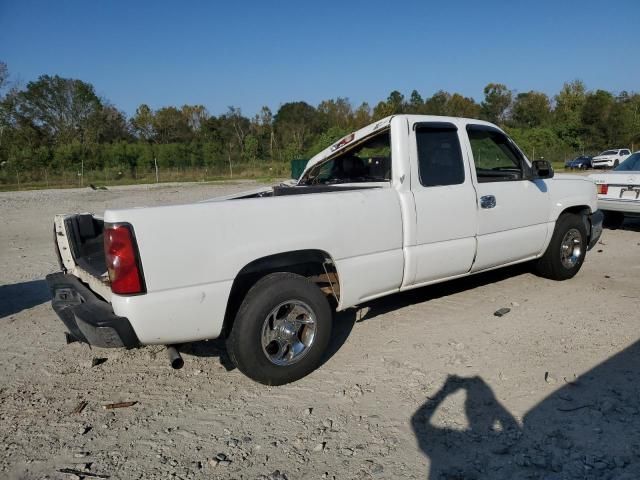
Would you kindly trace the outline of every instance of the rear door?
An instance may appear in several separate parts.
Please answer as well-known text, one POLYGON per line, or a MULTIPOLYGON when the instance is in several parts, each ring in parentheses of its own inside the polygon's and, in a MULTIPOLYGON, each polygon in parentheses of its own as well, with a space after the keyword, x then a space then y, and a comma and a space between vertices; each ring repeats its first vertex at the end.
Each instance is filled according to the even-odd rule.
POLYGON ((478 204, 477 255, 471 271, 477 271, 533 257, 541 252, 547 236, 550 207, 547 180, 527 180, 529 167, 522 153, 505 134, 496 128, 487 125, 475 124, 468 124, 466 130, 470 152, 474 164, 478 204))
POLYGON ((466 273, 471 267, 476 249, 475 231, 477 227, 476 196, 466 151, 462 147, 458 125, 450 122, 410 122, 411 189, 415 203, 417 228, 416 233, 416 244, 407 249, 407 267, 413 270, 405 278, 405 285, 418 285, 466 273))

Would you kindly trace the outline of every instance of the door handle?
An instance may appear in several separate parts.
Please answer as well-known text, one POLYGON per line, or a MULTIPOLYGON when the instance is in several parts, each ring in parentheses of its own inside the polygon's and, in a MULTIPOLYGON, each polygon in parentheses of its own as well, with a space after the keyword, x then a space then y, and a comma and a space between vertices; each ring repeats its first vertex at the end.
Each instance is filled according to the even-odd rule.
POLYGON ((494 208, 496 205, 496 200, 495 196, 491 195, 485 195, 487 196, 482 196, 480 199, 480 204, 481 208, 486 209, 494 208))

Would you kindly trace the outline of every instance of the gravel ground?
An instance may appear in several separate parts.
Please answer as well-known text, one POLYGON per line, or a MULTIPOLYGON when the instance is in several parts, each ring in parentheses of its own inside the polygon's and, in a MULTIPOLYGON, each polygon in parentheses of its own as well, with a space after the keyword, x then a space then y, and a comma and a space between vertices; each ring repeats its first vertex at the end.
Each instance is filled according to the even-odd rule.
POLYGON ((0 193, 0 339, 0 478, 42 479, 105 478, 367 479, 372 478, 636 479, 640 477, 640 289, 640 221, 628 221, 621 230, 606 230, 577 277, 562 283, 536 278, 523 265, 381 299, 343 313, 336 318, 336 336, 324 366, 308 377, 289 386, 270 388, 256 384, 232 368, 220 341, 204 342, 183 348, 184 369, 171 371, 162 347, 147 347, 130 351, 93 349, 76 343, 64 345, 64 328, 51 309, 44 276, 57 268, 52 245, 52 217, 55 213, 89 211, 101 212, 107 207, 189 202, 253 187, 249 184, 194 184, 122 187, 99 192, 86 189, 0 193), (104 404, 127 401, 138 402, 127 408, 104 410, 104 404), (502 306, 512 310, 503 317, 492 315, 502 306), (81 413, 72 413, 81 402, 87 402, 81 413))

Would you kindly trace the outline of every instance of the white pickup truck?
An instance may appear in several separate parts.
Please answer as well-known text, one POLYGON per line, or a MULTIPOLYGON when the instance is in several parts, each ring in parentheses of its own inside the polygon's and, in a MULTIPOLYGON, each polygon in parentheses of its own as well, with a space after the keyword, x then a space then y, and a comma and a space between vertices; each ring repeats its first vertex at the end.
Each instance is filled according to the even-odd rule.
POLYGON ((615 168, 627 158, 632 152, 628 149, 610 149, 602 152, 596 156, 593 157, 591 162, 594 169, 601 168, 615 168))
POLYGON ((354 132, 313 157, 297 182, 186 205, 107 210, 102 218, 86 214, 60 215, 55 218, 55 240, 62 271, 47 277, 53 296, 53 307, 65 324, 72 338, 102 347, 135 347, 148 344, 172 345, 224 336, 231 359, 248 377, 266 384, 283 384, 304 377, 319 365, 330 340, 334 310, 340 311, 378 297, 521 262, 532 261, 539 274, 558 281, 573 277, 580 269, 587 250, 595 244, 602 232, 602 214, 598 210, 594 182, 581 176, 555 175, 548 161, 531 162, 505 133, 488 122, 450 117, 400 115, 389 117, 354 132))

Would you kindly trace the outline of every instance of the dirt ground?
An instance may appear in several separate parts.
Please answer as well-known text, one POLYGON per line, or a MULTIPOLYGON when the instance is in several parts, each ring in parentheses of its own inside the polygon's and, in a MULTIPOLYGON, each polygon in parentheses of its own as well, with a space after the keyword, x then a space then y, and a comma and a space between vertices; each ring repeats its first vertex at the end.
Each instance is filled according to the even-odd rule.
POLYGON ((373 301, 337 316, 335 338, 324 366, 306 378, 289 386, 269 388, 253 382, 229 366, 222 341, 204 342, 183 348, 184 369, 172 371, 162 347, 147 347, 130 351, 95 349, 77 343, 65 345, 63 325, 51 309, 44 276, 57 269, 52 243, 52 216, 56 213, 88 211, 101 212, 106 208, 194 201, 253 187, 247 183, 234 185, 176 185, 122 187, 100 192, 87 189, 0 193, 0 478, 40 479, 97 478, 377 479, 388 478, 478 479, 486 478, 559 480, 565 478, 640 479, 640 221, 628 221, 621 230, 606 230, 576 278, 562 283, 537 278, 523 265, 373 301), (138 402, 129 408, 105 410, 102 405, 125 401, 138 402), (493 316, 501 306, 512 310, 503 317, 493 316), (83 401, 88 403, 81 413, 72 412, 83 401))

